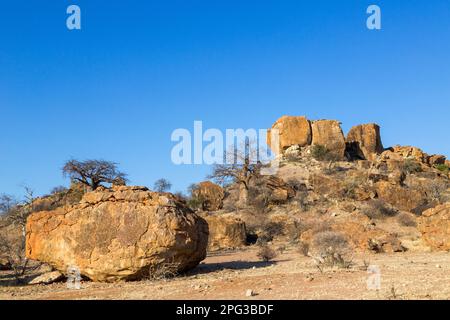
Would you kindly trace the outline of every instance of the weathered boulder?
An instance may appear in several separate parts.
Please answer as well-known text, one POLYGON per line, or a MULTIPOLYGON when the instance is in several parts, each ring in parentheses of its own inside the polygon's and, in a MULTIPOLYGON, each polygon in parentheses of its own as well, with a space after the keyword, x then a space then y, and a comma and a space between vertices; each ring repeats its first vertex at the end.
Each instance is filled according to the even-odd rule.
POLYGON ((279 136, 279 153, 283 153, 283 151, 289 147, 294 145, 305 146, 311 144, 311 125, 309 120, 302 116, 283 116, 274 123, 271 129, 268 129, 267 134, 267 143, 270 148, 275 152, 276 147, 272 145, 272 133, 274 129, 278 130, 279 136))
POLYGON ((424 205, 427 201, 427 195, 423 192, 419 190, 408 188, 386 181, 380 181, 375 184, 376 191, 378 198, 390 204, 398 209, 410 212, 419 207, 424 205))
POLYGON ((426 244, 428 244, 432 249, 436 250, 449 251, 450 249, 450 203, 445 203, 434 208, 427 210, 421 214, 423 215, 417 219, 418 223, 418 230, 422 233, 422 237, 426 244))
POLYGON ((202 217, 208 222, 209 232, 208 251, 213 251, 223 249, 236 248, 241 247, 246 245, 246 229, 244 221, 232 214, 219 214, 214 215, 206 215, 202 217))
POLYGON ((382 153, 384 149, 382 143, 380 133, 380 127, 376 124, 370 123, 372 124, 365 124, 352 127, 349 132, 346 139, 347 148, 350 146, 352 150, 351 153, 352 157, 356 158, 369 160, 373 161, 376 159, 377 155, 382 153))
POLYGON ((428 160, 428 163, 430 166, 439 165, 445 164, 446 161, 446 157, 443 155, 431 155, 428 160))
POLYGON ((410 146, 397 146, 399 145, 392 147, 392 151, 405 159, 413 159, 421 163, 428 164, 429 156, 429 155, 424 152, 419 148, 410 146))
POLYGON ((172 194, 151 192, 146 187, 131 187, 122 186, 109 189, 100 188, 84 195, 80 203, 50 211, 34 213, 27 220, 26 254, 28 258, 45 262, 63 273, 67 272, 68 267, 77 267, 81 274, 95 281, 110 282, 122 280, 135 280, 146 276, 156 267, 170 263, 180 272, 193 268, 205 258, 208 239, 208 227, 206 221, 192 212, 172 194))
POLYGON ((220 186, 209 181, 205 181, 198 184, 193 192, 196 197, 202 202, 202 209, 208 211, 214 211, 222 209, 223 205, 224 195, 224 189, 220 186))
POLYGON ((282 179, 278 177, 274 176, 267 176, 265 179, 265 183, 266 187, 270 190, 270 195, 269 200, 273 203, 282 203, 292 198, 296 195, 296 191, 282 179))
POLYGON ((34 278, 30 281, 27 283, 31 285, 44 284, 49 284, 60 281, 65 278, 64 277, 64 276, 61 272, 57 271, 51 271, 53 272, 48 272, 40 275, 34 278))
POLYGON ((319 120, 312 122, 312 145, 321 145, 327 148, 328 151, 332 154, 339 160, 343 160, 345 155, 346 144, 344 136, 339 122, 335 120, 319 120))

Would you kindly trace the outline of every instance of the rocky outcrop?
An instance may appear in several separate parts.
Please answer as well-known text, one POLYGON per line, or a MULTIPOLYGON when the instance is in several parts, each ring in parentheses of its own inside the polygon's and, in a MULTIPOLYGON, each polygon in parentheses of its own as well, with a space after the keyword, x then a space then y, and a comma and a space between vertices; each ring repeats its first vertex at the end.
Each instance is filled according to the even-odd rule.
POLYGON ((265 183, 266 187, 270 190, 270 195, 269 200, 273 203, 282 203, 292 198, 296 195, 296 191, 290 186, 282 179, 278 177, 274 176, 267 176, 265 179, 265 183))
POLYGON ((397 146, 399 145, 392 147, 392 151, 396 154, 400 156, 404 159, 412 159, 420 163, 428 164, 429 162, 429 155, 422 151, 420 148, 408 146, 397 146))
POLYGON ((398 209, 411 212, 411 211, 424 205, 427 201, 427 195, 419 190, 415 189, 407 188, 390 182, 384 181, 380 181, 375 184, 377 194, 378 198, 390 204, 398 209))
POLYGON ((267 133, 267 143, 270 148, 275 152, 275 147, 272 143, 272 133, 274 129, 278 130, 279 138, 278 150, 281 153, 289 147, 294 145, 305 146, 311 144, 311 126, 310 121, 305 118, 307 117, 293 116, 284 116, 279 119, 273 124, 272 129, 269 129, 267 133))
POLYGON ((205 258, 208 239, 208 227, 206 221, 189 210, 185 205, 170 194, 150 192, 146 187, 130 187, 122 186, 109 189, 100 188, 93 192, 86 193, 78 204, 57 209, 53 211, 45 211, 32 214, 27 220, 26 253, 28 258, 45 262, 65 274, 69 266, 78 268, 81 274, 95 281, 111 282, 121 280, 135 280, 149 275, 149 270, 154 270, 159 266, 169 263, 179 272, 193 268, 205 258))
POLYGON ((198 184, 193 192, 196 198, 200 200, 202 205, 202 209, 206 211, 214 211, 222 209, 223 205, 224 195, 225 195, 224 191, 222 187, 209 181, 205 181, 198 184))
POLYGON ((239 218, 231 214, 223 214, 219 215, 206 215, 202 217, 207 221, 209 228, 209 232, 208 251, 214 251, 222 249, 238 248, 246 245, 246 232, 245 223, 239 218))
MULTIPOLYGON (((300 235, 300 240, 305 243, 311 243, 316 233, 327 230, 331 230, 340 233, 348 240, 350 244, 355 250, 365 252, 384 252, 389 253, 406 251, 397 237, 393 234, 379 228, 375 227, 369 218, 359 213, 355 213, 350 216, 343 217, 339 219, 328 221, 329 229, 320 230, 310 229, 300 235)), ((326 220, 321 223, 324 224, 326 220)))
POLYGON ((319 145, 323 146, 332 154, 339 160, 343 160, 345 157, 346 142, 339 122, 335 120, 320 120, 312 122, 312 145, 319 145))
POLYGON ((350 150, 351 157, 354 158, 373 161, 376 159, 377 155, 382 153, 384 149, 381 140, 380 131, 380 127, 376 124, 365 124, 352 127, 349 132, 346 139, 347 146, 347 150, 350 150))
POLYGON ((434 208, 427 210, 423 212, 421 217, 418 218, 418 230, 422 233, 422 237, 426 244, 435 250, 450 251, 450 203, 445 203, 434 208))
POLYGON ((430 166, 439 165, 445 164, 446 160, 446 157, 443 155, 433 155, 429 157, 428 162, 428 163, 430 166))

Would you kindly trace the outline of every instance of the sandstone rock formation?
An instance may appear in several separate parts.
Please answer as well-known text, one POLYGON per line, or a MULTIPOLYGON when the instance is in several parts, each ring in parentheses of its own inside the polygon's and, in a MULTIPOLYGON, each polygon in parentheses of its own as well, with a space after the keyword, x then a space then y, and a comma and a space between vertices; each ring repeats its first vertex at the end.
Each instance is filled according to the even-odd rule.
POLYGON ((349 132, 346 139, 347 147, 351 149, 351 153, 358 158, 363 159, 374 161, 377 155, 382 153, 384 149, 381 140, 380 131, 380 127, 376 124, 365 124, 352 127, 349 132))
POLYGON ((344 136, 339 122, 335 120, 320 120, 312 122, 312 145, 321 145, 327 148, 331 154, 335 155, 338 160, 343 160, 345 157, 345 153, 346 145, 344 136))
POLYGON ((273 129, 277 129, 279 133, 279 152, 281 153, 287 148, 294 145, 305 146, 311 144, 311 126, 310 121, 305 118, 307 117, 293 116, 284 116, 279 119, 273 124, 272 129, 269 129, 267 133, 267 143, 270 148, 275 152, 275 146, 272 146, 271 135, 273 129))
POLYGON ((423 212, 421 217, 418 218, 418 228, 422 235, 423 240, 433 249, 436 250, 450 251, 450 203, 445 203, 434 208, 427 210, 423 212))
POLYGON ((379 198, 380 199, 392 205, 398 209, 410 212, 426 203, 427 197, 425 193, 420 191, 421 190, 407 188, 390 182, 385 181, 381 181, 376 183, 376 191, 379 198))
POLYGON ((422 151, 420 148, 408 146, 399 146, 397 145, 392 148, 393 152, 399 155, 404 159, 413 159, 421 163, 423 163, 427 164, 429 159, 429 155, 422 151))
POLYGON ((273 203, 282 203, 286 201, 295 196, 296 192, 292 187, 287 184, 284 180, 278 177, 274 176, 268 176, 265 180, 265 185, 270 191, 270 195, 269 200, 273 203))
POLYGON ((429 157, 428 162, 428 163, 430 166, 439 165, 445 164, 446 158, 444 155, 433 155, 429 157))
POLYGON ((130 187, 122 186, 109 189, 100 188, 84 195, 80 203, 75 205, 32 214, 27 221, 27 234, 26 253, 29 258, 47 263, 63 273, 70 267, 77 267, 81 274, 95 281, 111 282, 121 280, 132 280, 145 277, 151 268, 170 263, 176 266, 178 272, 193 268, 205 258, 208 239, 208 227, 205 220, 193 213, 173 195, 151 192, 146 187, 130 187))
POLYGON ((214 211, 222 209, 223 205, 224 195, 225 195, 224 191, 222 187, 209 181, 205 181, 198 184, 195 190, 193 191, 195 196, 202 202, 202 209, 206 211, 214 211))
POLYGON ((207 221, 209 229, 209 233, 208 250, 212 251, 231 248, 238 248, 246 245, 246 232, 245 223, 239 218, 231 214, 223 214, 219 215, 206 215, 202 217, 207 221))

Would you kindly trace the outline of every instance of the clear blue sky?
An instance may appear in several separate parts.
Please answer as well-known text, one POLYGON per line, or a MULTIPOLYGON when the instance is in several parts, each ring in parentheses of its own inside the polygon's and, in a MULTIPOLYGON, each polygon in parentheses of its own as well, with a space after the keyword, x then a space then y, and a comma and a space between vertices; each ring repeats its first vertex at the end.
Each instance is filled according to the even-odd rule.
POLYGON ((55 186, 69 184, 61 175, 61 167, 66 159, 101 158, 118 162, 134 184, 151 186, 156 179, 164 176, 174 183, 173 191, 184 190, 189 184, 203 179, 211 169, 205 166, 176 166, 171 164, 170 151, 174 144, 169 138, 175 128, 192 128, 194 120, 202 120, 207 128, 267 128, 282 114, 305 115, 312 119, 326 118, 342 120, 345 133, 353 125, 366 122, 378 122, 382 127, 382 136, 385 146, 397 144, 415 145, 430 153, 441 153, 450 156, 449 132, 450 104, 450 0, 428 0, 256 1, 173 0, 158 1, 31 0, 27 1, 2 1, 0 10, 0 192, 21 195, 21 185, 28 185, 41 195, 55 186), (66 9, 69 4, 78 4, 82 11, 82 31, 70 31, 65 27, 66 9), (369 31, 366 27, 366 7, 376 3, 382 8, 382 31, 369 31))

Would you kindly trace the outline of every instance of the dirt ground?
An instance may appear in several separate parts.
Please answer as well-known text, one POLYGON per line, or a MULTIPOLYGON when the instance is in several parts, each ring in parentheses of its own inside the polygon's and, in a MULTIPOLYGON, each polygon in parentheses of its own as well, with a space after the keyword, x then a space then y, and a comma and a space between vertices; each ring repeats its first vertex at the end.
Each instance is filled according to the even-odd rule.
POLYGON ((0 299, 133 299, 252 299, 287 299, 291 300, 300 299, 450 299, 450 253, 416 253, 412 252, 392 254, 360 255, 354 258, 354 265, 348 269, 326 269, 321 272, 315 265, 313 260, 298 253, 294 248, 288 249, 277 257, 273 263, 264 263, 259 261, 256 255, 256 248, 250 247, 243 250, 210 254, 206 260, 190 273, 179 277, 167 280, 130 282, 109 284, 88 282, 83 282, 80 290, 68 289, 64 282, 56 283, 50 285, 6 286, 4 281, 11 275, 5 271, 0 271, 0 299), (365 265, 377 265, 381 272, 381 288, 377 290, 368 290, 367 285, 368 274, 365 265), (247 298, 246 292, 250 289, 255 295, 247 298))

